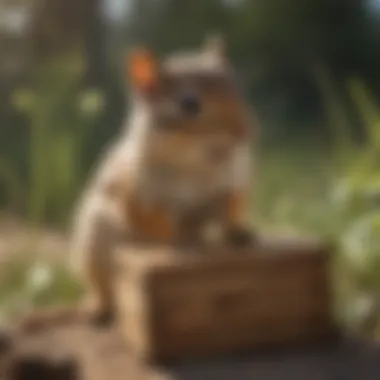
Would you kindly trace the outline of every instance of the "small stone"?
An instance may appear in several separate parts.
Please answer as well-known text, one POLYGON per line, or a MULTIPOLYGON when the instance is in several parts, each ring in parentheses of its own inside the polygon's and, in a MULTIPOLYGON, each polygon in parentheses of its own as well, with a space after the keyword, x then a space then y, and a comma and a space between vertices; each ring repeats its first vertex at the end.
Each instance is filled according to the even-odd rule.
POLYGON ((79 379, 78 365, 75 359, 69 356, 65 356, 55 360, 51 358, 43 356, 42 354, 29 354, 16 358, 12 366, 10 373, 10 379, 15 380, 75 380, 79 379))
POLYGON ((17 357, 12 364, 10 372, 10 378, 13 380, 27 380, 36 379, 45 380, 49 379, 51 370, 47 361, 40 357, 32 356, 25 357, 17 357))

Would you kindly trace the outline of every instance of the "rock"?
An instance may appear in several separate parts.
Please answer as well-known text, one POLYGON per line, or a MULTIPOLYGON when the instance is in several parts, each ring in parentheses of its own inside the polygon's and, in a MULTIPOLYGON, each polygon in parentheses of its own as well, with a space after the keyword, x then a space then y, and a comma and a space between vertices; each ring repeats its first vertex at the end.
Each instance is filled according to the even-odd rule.
POLYGON ((9 378, 11 380, 75 380, 79 379, 79 372, 77 362, 74 358, 69 355, 65 355, 60 357, 49 357, 40 353, 26 353, 15 357, 11 366, 10 365, 9 378))

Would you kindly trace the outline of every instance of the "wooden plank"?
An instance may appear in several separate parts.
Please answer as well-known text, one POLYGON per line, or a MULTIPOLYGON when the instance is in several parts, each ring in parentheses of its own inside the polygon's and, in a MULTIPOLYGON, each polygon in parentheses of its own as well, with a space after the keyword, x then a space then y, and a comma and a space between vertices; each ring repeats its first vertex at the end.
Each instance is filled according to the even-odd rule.
POLYGON ((118 272, 115 284, 118 297, 118 312, 121 331, 133 350, 141 357, 156 360, 170 360, 202 355, 213 355, 270 344, 320 339, 331 335, 334 325, 331 313, 331 297, 329 289, 329 260, 332 248, 319 242, 296 239, 269 239, 254 247, 239 252, 222 249, 218 252, 184 252, 171 247, 124 246, 116 254, 118 272))

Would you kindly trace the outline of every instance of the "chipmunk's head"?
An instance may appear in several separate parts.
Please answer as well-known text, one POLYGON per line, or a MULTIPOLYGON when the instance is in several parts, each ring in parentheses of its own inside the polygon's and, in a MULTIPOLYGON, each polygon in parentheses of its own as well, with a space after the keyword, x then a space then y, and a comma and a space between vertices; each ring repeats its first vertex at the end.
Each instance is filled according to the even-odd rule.
POLYGON ((246 102, 240 91, 235 74, 226 56, 223 42, 216 38, 208 38, 200 51, 174 54, 161 61, 157 60, 149 50, 137 49, 130 55, 128 63, 129 76, 133 91, 139 99, 147 108, 152 116, 153 151, 156 156, 169 161, 174 159, 179 165, 197 163, 203 165, 212 164, 227 159, 238 145, 249 138, 251 125, 248 120, 249 114, 246 102))

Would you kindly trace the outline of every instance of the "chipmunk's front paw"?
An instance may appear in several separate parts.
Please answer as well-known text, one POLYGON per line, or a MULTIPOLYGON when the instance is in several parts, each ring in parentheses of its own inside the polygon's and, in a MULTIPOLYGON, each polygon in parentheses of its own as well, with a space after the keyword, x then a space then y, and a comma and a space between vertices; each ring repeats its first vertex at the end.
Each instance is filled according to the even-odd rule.
POLYGON ((256 232, 247 228, 243 227, 236 227, 234 228, 229 230, 226 237, 227 243, 235 247, 239 248, 243 248, 254 245, 255 244, 257 240, 257 236, 256 232))
POLYGON ((83 303, 83 308, 89 322, 97 326, 106 326, 112 323, 114 319, 114 312, 113 308, 107 305, 104 305, 100 302, 89 296, 83 303))

